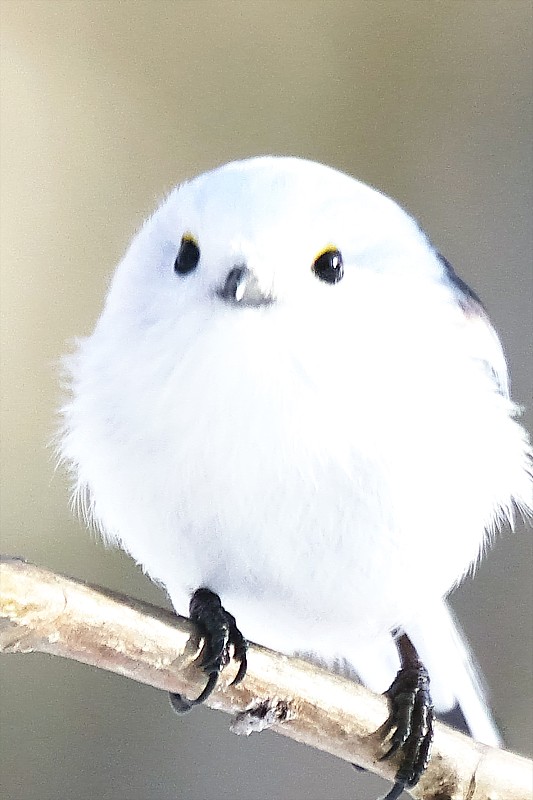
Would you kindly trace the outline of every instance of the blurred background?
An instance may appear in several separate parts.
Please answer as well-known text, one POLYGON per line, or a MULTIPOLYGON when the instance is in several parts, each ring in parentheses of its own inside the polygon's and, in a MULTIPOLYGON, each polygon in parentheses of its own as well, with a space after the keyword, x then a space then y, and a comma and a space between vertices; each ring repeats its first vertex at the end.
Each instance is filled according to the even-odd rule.
MULTIPOLYGON (((532 7, 529 0, 347 1, 113 0, 2 0, 1 283, 2 337, 2 438, 1 549, 47 567, 161 604, 166 600, 125 556, 105 549, 70 513, 67 483, 47 445, 54 432, 60 396, 57 362, 73 337, 91 332, 112 272, 135 229, 174 183, 227 160, 263 153, 292 154, 326 162, 385 190, 415 215, 440 249, 484 299, 508 353, 515 399, 526 406, 526 425, 532 430, 532 112, 532 7)), ((184 719, 174 716, 163 693, 83 665, 37 654, 2 657, 1 778, 3 796, 12 800, 246 800, 337 800, 375 797, 387 787, 375 777, 356 774, 348 765, 268 732, 242 740, 229 732, 227 716, 202 708, 184 719)), ((531 536, 523 528, 504 534, 477 573, 452 599, 490 685, 494 710, 510 747, 531 755, 532 631, 531 536)))

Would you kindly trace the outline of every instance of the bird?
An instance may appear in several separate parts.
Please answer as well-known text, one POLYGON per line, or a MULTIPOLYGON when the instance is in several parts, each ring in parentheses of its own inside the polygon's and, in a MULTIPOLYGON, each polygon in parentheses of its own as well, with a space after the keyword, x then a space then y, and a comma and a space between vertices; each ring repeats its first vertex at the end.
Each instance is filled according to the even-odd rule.
POLYGON ((109 544, 123 548, 168 595, 176 612, 195 620, 204 634, 205 689, 198 698, 171 697, 175 710, 184 712, 207 698, 232 655, 240 664, 236 682, 245 678, 247 641, 355 673, 363 683, 389 697, 391 744, 384 757, 403 752, 390 800, 418 781, 430 757, 434 712, 459 707, 471 734, 488 744, 499 744, 499 735, 486 704, 468 648, 445 598, 478 563, 500 527, 532 512, 532 451, 512 398, 503 348, 480 299, 433 245, 416 220, 383 193, 333 168, 296 157, 259 156, 226 164, 177 185, 139 229, 114 274, 101 315, 91 335, 78 341, 63 363, 68 394, 62 408, 59 454, 70 475, 76 504, 109 544))

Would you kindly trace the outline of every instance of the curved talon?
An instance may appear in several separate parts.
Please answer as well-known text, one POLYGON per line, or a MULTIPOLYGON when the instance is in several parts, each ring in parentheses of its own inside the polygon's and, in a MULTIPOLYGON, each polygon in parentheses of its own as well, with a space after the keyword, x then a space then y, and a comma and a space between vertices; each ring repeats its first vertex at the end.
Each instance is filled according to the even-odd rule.
POLYGON ((192 700, 176 693, 170 693, 170 701, 173 708, 179 714, 187 713, 192 707, 205 701, 215 689, 219 675, 231 660, 230 648, 233 648, 234 659, 240 662, 237 674, 230 685, 236 685, 244 679, 247 669, 247 643, 236 624, 235 618, 224 609, 217 594, 205 588, 200 588, 194 592, 189 605, 190 618, 198 625, 204 636, 203 654, 200 666, 208 675, 207 684, 199 696, 192 700))
POLYGON ((247 655, 248 643, 238 628, 234 617, 226 611, 229 624, 229 642, 233 647, 233 659, 239 662, 238 672, 230 685, 238 685, 245 677, 247 670, 247 655))
POLYGON ((169 697, 172 708, 179 714, 184 714, 189 712, 193 707, 202 703, 206 700, 215 688, 218 678, 218 673, 212 672, 210 674, 206 685, 200 694, 196 699, 190 699, 178 693, 173 693, 169 692, 169 697))
POLYGON ((230 685, 238 685, 244 678, 246 674, 247 670, 247 662, 246 651, 244 651, 240 658, 237 656, 234 657, 239 658, 240 662, 239 668, 237 673, 235 677, 232 681, 230 685))
POLYGON ((394 786, 390 791, 382 800, 398 800, 403 792, 406 784, 395 782, 394 786))

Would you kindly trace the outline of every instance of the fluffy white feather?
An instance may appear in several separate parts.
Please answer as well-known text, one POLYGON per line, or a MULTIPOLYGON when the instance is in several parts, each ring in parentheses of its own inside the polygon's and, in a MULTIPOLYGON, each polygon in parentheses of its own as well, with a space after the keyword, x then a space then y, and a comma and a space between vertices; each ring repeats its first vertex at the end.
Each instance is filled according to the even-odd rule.
MULTIPOLYGON (((87 497, 87 510, 108 541, 119 544, 168 592, 178 613, 187 614, 190 594, 201 585, 217 592, 247 638, 288 653, 305 652, 325 660, 344 659, 369 682, 367 664, 376 664, 393 628, 416 629, 423 609, 436 608, 435 622, 447 614, 441 600, 478 560, 489 535, 504 519, 512 520, 514 507, 531 509, 531 461, 525 432, 516 419, 516 408, 494 380, 487 363, 506 385, 506 369, 500 344, 487 321, 450 276, 418 225, 388 197, 327 167, 296 159, 267 157, 229 164, 177 187, 139 232, 118 268, 96 329, 67 361, 72 397, 65 407, 61 454, 71 469, 78 496, 87 497), (271 302, 258 308, 227 304, 217 293, 235 264, 246 264, 271 302), (330 244, 342 251, 345 275, 335 286, 320 281, 312 271, 313 260, 330 244), (202 253, 197 269, 183 276, 172 268, 185 233, 194 236, 202 253)), ((393 676, 385 661, 375 689, 384 690, 393 676)), ((458 692, 443 686, 446 706, 458 692)))

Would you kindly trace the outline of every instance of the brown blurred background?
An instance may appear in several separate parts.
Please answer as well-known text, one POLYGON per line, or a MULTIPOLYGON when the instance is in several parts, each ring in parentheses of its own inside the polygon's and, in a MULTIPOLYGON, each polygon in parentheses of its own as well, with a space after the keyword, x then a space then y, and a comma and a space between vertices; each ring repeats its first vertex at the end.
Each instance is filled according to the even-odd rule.
MULTIPOLYGON (((532 7, 529 0, 449 0, 262 1, 146 1, 2 0, 2 255, 2 551, 159 603, 165 599, 124 555, 107 550, 70 515, 65 475, 54 472, 53 454, 47 449, 60 399, 56 363, 72 337, 91 331, 111 273, 136 227, 172 184, 227 160, 259 153, 296 154, 331 164, 383 189, 412 211, 465 279, 481 294, 503 339, 511 367, 515 399, 529 407, 525 420, 531 430, 532 346, 532 7)), ((74 662, 26 655, 2 657, 1 778, 3 796, 12 800, 248 800, 335 800, 376 797, 386 786, 370 776, 358 775, 346 764, 267 733, 244 740, 229 734, 227 716, 201 709, 182 720, 172 715, 164 694, 74 662)), ((532 615, 531 536, 522 529, 503 536, 477 575, 457 592, 453 600, 491 687, 494 708, 510 747, 531 753, 532 615)))

